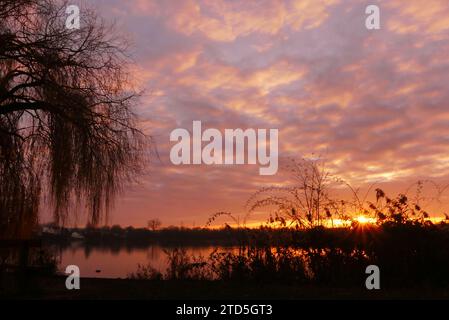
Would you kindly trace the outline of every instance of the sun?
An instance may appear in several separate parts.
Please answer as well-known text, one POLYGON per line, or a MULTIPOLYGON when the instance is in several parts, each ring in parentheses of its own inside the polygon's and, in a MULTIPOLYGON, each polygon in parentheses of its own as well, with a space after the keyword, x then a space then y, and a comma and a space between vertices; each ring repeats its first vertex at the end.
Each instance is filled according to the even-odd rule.
POLYGON ((374 223, 376 222, 374 218, 370 218, 363 215, 360 215, 355 218, 355 219, 358 223, 363 224, 374 223))

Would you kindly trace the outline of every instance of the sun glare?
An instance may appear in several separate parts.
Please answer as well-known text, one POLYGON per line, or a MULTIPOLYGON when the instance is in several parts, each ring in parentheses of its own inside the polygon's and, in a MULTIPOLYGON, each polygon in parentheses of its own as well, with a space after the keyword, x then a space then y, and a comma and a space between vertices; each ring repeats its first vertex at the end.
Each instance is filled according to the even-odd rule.
POLYGON ((375 219, 367 217, 363 215, 358 215, 360 216, 357 216, 355 220, 359 223, 362 224, 375 223, 375 219))

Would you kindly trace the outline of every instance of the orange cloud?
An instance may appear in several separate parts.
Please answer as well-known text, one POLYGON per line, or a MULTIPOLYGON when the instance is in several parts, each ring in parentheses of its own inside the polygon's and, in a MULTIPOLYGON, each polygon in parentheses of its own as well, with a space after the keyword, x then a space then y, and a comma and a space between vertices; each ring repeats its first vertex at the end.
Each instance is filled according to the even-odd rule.
POLYGON ((148 14, 166 17, 167 24, 176 31, 190 36, 196 33, 201 34, 212 40, 226 42, 233 41, 237 38, 255 33, 276 35, 283 27, 290 27, 295 30, 316 28, 322 24, 329 16, 328 8, 340 0, 305 0, 281 1, 273 0, 251 1, 229 1, 225 0, 207 1, 196 1, 192 0, 178 1, 146 1, 140 0, 135 2, 134 10, 148 14))
POLYGON ((394 14, 390 15, 387 24, 389 30, 398 33, 423 33, 435 36, 439 35, 443 32, 448 32, 449 28, 449 11, 448 2, 445 0, 431 0, 427 1, 415 0, 410 0, 406 1, 388 1, 385 5, 386 8, 394 10, 394 14))
POLYGON ((449 111, 447 107, 449 74, 449 2, 445 0, 392 0, 379 2, 381 13, 381 30, 365 30, 365 2, 357 0, 325 0, 257 1, 219 0, 215 1, 139 0, 124 2, 112 1, 116 7, 114 12, 130 12, 129 17, 119 16, 136 35, 137 64, 132 71, 136 86, 148 86, 149 94, 137 111, 146 119, 142 123, 155 138, 161 160, 149 166, 150 177, 145 188, 137 190, 132 202, 118 208, 118 215, 127 221, 145 221, 145 215, 161 213, 166 224, 195 219, 198 225, 207 220, 207 215, 218 210, 240 212, 247 197, 259 187, 289 181, 284 175, 262 179, 252 167, 173 167, 168 160, 169 132, 176 127, 190 128, 192 120, 202 120, 205 126, 217 128, 279 128, 281 158, 307 155, 313 152, 326 157, 332 172, 357 186, 380 180, 390 183, 393 193, 419 178, 449 179, 449 111))

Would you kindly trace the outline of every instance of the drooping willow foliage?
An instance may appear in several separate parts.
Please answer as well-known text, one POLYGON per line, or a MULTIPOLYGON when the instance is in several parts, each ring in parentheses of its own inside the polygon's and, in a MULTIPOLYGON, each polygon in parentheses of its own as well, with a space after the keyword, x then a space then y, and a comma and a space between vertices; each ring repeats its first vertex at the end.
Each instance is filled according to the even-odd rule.
POLYGON ((111 203, 124 182, 134 177, 143 162, 143 148, 147 139, 136 127, 136 117, 131 108, 137 96, 130 83, 127 68, 129 60, 126 54, 126 45, 112 28, 107 26, 92 11, 84 10, 81 15, 81 29, 66 29, 65 24, 67 3, 47 0, 0 1, 0 237, 26 237, 37 221, 42 196, 48 194, 56 222, 64 222, 73 203, 85 205, 92 224, 98 223, 101 217, 106 215, 111 203))

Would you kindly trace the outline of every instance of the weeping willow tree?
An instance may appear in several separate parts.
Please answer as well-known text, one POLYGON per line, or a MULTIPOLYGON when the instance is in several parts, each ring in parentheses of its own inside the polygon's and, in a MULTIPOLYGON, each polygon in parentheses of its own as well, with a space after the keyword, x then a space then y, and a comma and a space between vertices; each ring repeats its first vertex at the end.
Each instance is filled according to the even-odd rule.
POLYGON ((115 197, 125 182, 134 177, 143 163, 142 150, 146 139, 136 126, 136 115, 131 111, 137 95, 130 82, 128 70, 129 62, 126 43, 92 11, 82 10, 80 29, 66 29, 66 2, 41 0, 26 0, 6 1, 0 0, 0 237, 27 237, 38 221, 41 198, 48 198, 56 221, 62 223, 71 213, 73 203, 85 205, 91 223, 96 224, 106 215, 115 197))

